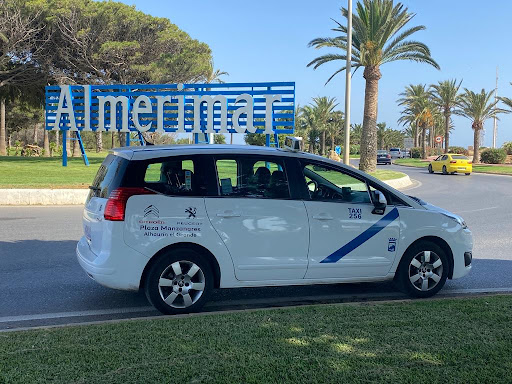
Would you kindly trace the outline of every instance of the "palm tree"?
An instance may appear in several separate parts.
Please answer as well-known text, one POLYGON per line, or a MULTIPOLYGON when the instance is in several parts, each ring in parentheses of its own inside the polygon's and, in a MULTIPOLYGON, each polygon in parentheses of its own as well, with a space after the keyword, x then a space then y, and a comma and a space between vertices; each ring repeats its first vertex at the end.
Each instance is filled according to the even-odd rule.
POLYGON ((445 153, 448 153, 449 147, 449 142, 450 124, 452 111, 457 105, 459 101, 459 97, 458 92, 462 82, 462 79, 457 85, 457 80, 449 80, 441 81, 437 84, 431 85, 432 91, 431 93, 433 102, 442 110, 444 117, 444 125, 445 147, 445 153))
POLYGON ((223 76, 229 76, 229 73, 224 71, 220 71, 219 69, 215 69, 213 59, 211 59, 209 65, 208 71, 205 75, 203 79, 204 83, 224 83, 224 81, 220 78, 223 76))
MULTIPOLYGON (((423 43, 406 39, 414 33, 426 28, 422 26, 417 26, 404 30, 403 29, 415 15, 400 3, 394 5, 393 0, 364 0, 357 3, 357 15, 353 15, 352 66, 356 69, 364 67, 363 77, 366 81, 360 168, 364 171, 374 171, 376 167, 377 135, 376 129, 378 96, 378 82, 381 77, 380 66, 389 62, 401 60, 410 60, 429 64, 439 69, 438 65, 431 56, 429 48, 423 43)), ((313 65, 315 69, 328 62, 339 60, 345 61, 347 48, 347 27, 336 21, 337 27, 332 30, 342 34, 333 38, 317 38, 311 41, 308 45, 317 48, 328 47, 342 49, 342 54, 328 54, 318 57, 309 63, 308 66, 313 65)), ((343 66, 327 79, 327 83, 336 75, 347 68, 343 66)), ((345 8, 341 8, 342 15, 347 19, 349 11, 345 8)))
POLYGON ((380 122, 382 123, 377 123, 377 135, 378 149, 382 149, 384 145, 385 137, 387 128, 385 122, 380 122))
POLYGON ((432 128, 434 125, 434 116, 437 111, 437 107, 433 103, 430 96, 431 96, 429 89, 424 84, 412 85, 412 84, 406 87, 405 91, 400 94, 401 98, 398 101, 398 105, 405 107, 398 122, 402 124, 416 124, 416 131, 418 135, 421 134, 420 145, 422 149, 422 157, 426 159, 426 149, 425 145, 427 128, 432 128))
POLYGON ((317 142, 319 135, 319 130, 317 129, 318 121, 317 111, 313 107, 308 105, 302 108, 301 107, 301 111, 298 123, 299 129, 299 133, 307 138, 308 146, 308 151, 311 153, 315 153, 316 142, 317 142))
POLYGON ((339 111, 335 111, 331 113, 328 121, 326 130, 330 138, 331 142, 331 149, 334 153, 335 149, 335 143, 336 139, 340 137, 344 126, 344 117, 343 112, 339 111))
POLYGON ((326 137, 328 126, 328 122, 330 117, 338 103, 336 103, 336 98, 332 97, 317 97, 313 98, 312 106, 315 110, 317 118, 317 127, 321 133, 321 148, 320 153, 322 156, 325 155, 325 147, 326 137))
POLYGON ((476 93, 465 88, 463 93, 460 97, 458 105, 458 109, 453 112, 467 118, 472 122, 472 128, 474 131, 474 150, 473 163, 479 163, 480 158, 479 154, 480 140, 480 133, 484 126, 485 121, 491 118, 496 117, 498 113, 507 113, 507 111, 496 107, 498 100, 492 100, 493 96, 494 90, 487 93, 483 88, 480 93, 476 93))

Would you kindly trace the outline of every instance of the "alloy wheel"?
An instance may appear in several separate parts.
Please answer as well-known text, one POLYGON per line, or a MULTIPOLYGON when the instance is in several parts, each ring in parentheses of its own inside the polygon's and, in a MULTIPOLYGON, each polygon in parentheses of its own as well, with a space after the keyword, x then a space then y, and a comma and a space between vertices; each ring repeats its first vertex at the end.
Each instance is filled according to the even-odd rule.
POLYGON ((409 265, 409 279, 411 283, 417 290, 425 292, 433 289, 441 280, 443 273, 443 264, 441 258, 434 251, 422 251, 415 255, 412 259, 409 265))
POLYGON ((174 262, 165 269, 160 276, 158 284, 159 294, 166 304, 173 308, 186 308, 196 303, 202 295, 205 289, 205 275, 199 266, 190 261, 183 260, 174 262))

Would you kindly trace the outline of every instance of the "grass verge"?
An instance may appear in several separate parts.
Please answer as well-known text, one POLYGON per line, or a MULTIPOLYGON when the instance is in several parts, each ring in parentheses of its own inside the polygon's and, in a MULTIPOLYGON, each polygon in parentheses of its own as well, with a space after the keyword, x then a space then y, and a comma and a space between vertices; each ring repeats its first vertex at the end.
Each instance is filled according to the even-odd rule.
MULTIPOLYGON (((477 164, 473 164, 473 172, 480 173, 488 173, 501 174, 512 175, 512 166, 500 165, 493 165, 477 164)), ((418 159, 398 159, 393 162, 396 164, 415 167, 428 168, 429 162, 418 159)))
POLYGON ((416 382, 425 377, 429 383, 484 383, 512 381, 512 296, 498 296, 390 303, 325 305, 178 318, 168 318, 18 332, 0 334, 0 382, 11 383, 75 382, 88 383, 164 382, 169 383, 319 383, 416 382))
MULTIPOLYGON (((91 165, 86 168, 81 158, 68 158, 68 167, 62 167, 61 162, 61 158, 57 157, 50 158, 40 157, 22 157, 6 156, 0 157, 0 188, 87 188, 93 180, 100 165, 107 154, 105 151, 101 153, 87 153, 91 165)), ((388 180, 403 177, 404 173, 389 171, 379 170, 371 174, 382 180, 388 180)), ((229 168, 224 170, 228 172, 229 168)))

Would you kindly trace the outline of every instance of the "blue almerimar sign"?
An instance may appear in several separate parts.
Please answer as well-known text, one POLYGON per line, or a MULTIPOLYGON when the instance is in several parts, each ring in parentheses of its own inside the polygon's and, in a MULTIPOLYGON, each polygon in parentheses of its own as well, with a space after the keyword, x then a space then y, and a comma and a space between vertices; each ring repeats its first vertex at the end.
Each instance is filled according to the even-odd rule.
POLYGON ((206 134, 221 133, 239 133, 290 134, 294 132, 295 82, 272 82, 266 83, 183 84, 138 85, 66 85, 46 87, 46 129, 68 132, 104 131, 133 132, 153 132, 202 133, 206 134))

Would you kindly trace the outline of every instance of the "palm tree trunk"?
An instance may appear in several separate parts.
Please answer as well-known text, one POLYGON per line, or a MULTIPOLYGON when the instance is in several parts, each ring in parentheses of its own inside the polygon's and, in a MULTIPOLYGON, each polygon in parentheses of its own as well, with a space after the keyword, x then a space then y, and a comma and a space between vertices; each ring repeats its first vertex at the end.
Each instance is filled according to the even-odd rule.
POLYGON ((421 127, 421 139, 422 157, 424 159, 426 159, 426 149, 425 145, 426 137, 426 128, 425 124, 422 124, 421 127))
POLYGON ((6 135, 5 114, 5 99, 3 98, 1 99, 0 100, 0 155, 4 156, 7 154, 6 145, 6 135))
POLYGON ((450 113, 448 112, 449 113, 445 113, 445 149, 444 153, 448 153, 449 151, 449 133, 450 117, 450 113))
POLYGON ((377 130, 376 130, 378 106, 378 82, 381 77, 381 74, 378 66, 367 66, 365 68, 363 77, 366 79, 364 112, 362 136, 361 138, 360 161, 359 169, 366 172, 372 172, 376 170, 377 142, 377 130))
POLYGON ((325 129, 322 130, 321 143, 321 155, 324 156, 325 154, 325 149, 326 137, 326 133, 325 129))
POLYGON ((41 123, 38 123, 34 124, 33 143, 34 145, 38 145, 38 131, 40 124, 41 123))
POLYGON ((102 151, 103 149, 102 132, 95 132, 96 144, 96 151, 97 153, 102 151))
POLYGON ((80 144, 79 146, 78 136, 77 134, 73 134, 75 140, 73 142, 73 157, 81 157, 80 144))
POLYGON ((335 149, 335 141, 334 134, 332 134, 331 137, 331 149, 334 153, 335 149))
POLYGON ((114 148, 115 144, 115 133, 116 132, 112 131, 111 136, 111 148, 114 148))
POLYGON ((480 145, 480 130, 478 129, 474 129, 474 148, 473 163, 479 163, 480 161, 479 147, 480 145))
POLYGON ((413 146, 416 147, 418 147, 418 142, 419 128, 419 124, 417 120, 416 122, 416 127, 414 133, 413 131, 414 141, 413 146))
POLYGON ((50 147, 49 143, 48 130, 44 129, 43 132, 43 141, 44 157, 49 157, 50 155, 50 147))

